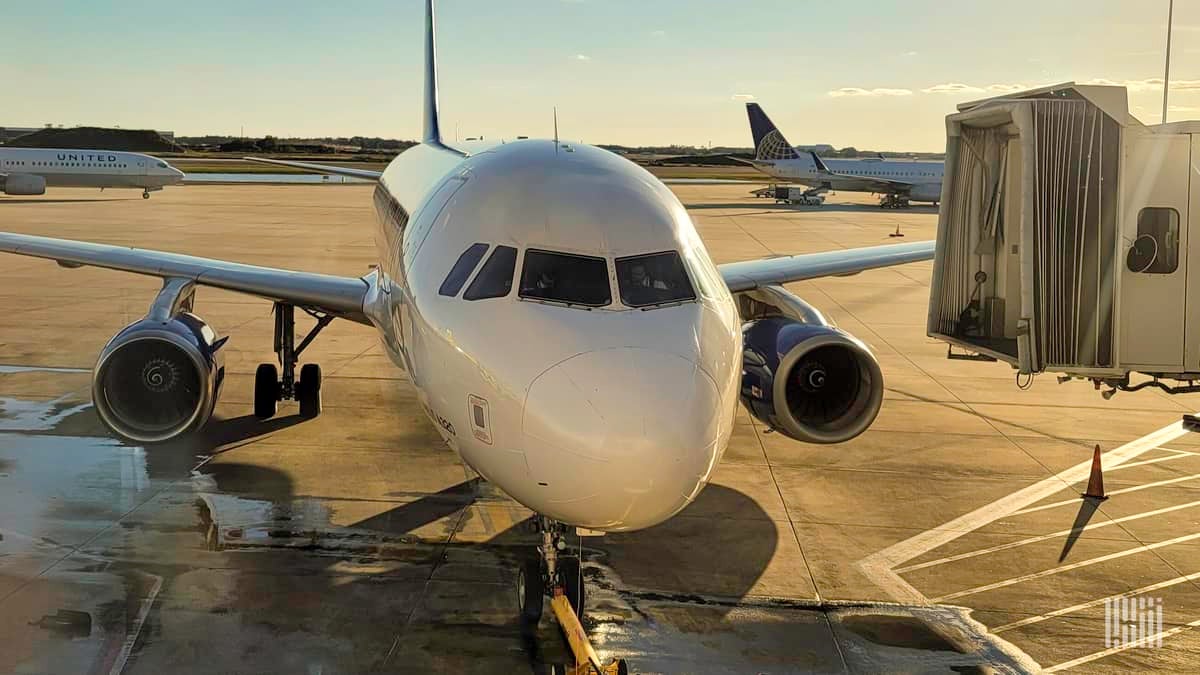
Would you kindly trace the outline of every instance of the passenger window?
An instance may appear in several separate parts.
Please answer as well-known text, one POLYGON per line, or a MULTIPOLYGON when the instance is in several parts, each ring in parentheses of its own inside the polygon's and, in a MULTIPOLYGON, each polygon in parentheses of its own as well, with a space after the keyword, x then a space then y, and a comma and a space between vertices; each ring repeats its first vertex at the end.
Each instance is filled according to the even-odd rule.
POLYGON ((1179 213, 1173 208, 1149 207, 1141 210, 1138 215, 1137 226, 1137 237, 1127 255, 1126 265, 1129 270, 1136 273, 1159 274, 1170 274, 1176 271, 1178 264, 1179 232, 1179 213))
POLYGON ((506 246, 496 246, 465 293, 463 298, 471 301, 491 298, 506 297, 510 292, 515 271, 515 263, 517 255, 517 249, 506 246))
POLYGON ((620 258, 615 261, 616 270, 621 299, 624 304, 631 307, 643 307, 661 304, 695 300, 696 296, 678 253, 674 251, 669 251, 650 255, 620 258))
POLYGON ((607 264, 604 258, 550 252, 530 249, 526 252, 523 269, 519 295, 524 298, 595 307, 604 306, 612 303, 607 264))
POLYGON ((484 243, 475 243, 461 254, 453 266, 439 289, 439 295, 453 297, 457 295, 488 249, 488 245, 484 243))

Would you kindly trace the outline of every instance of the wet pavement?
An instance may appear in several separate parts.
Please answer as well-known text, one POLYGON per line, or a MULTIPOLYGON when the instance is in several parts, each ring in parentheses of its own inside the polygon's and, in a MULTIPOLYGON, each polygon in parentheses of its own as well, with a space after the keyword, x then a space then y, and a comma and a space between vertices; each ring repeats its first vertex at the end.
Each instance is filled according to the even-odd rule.
MULTIPOLYGON (((89 402, 91 363, 109 337, 146 310, 158 282, 99 270, 64 270, 48 262, 6 257, 0 269, 0 585, 0 673, 538 672, 568 656, 548 611, 536 635, 523 634, 516 618, 515 569, 531 549, 527 511, 476 477, 439 442, 401 372, 388 364, 372 332, 335 321, 305 355, 325 368, 324 415, 302 422, 291 405, 265 424, 249 417, 252 369, 270 358, 271 306, 255 299, 204 289, 197 295, 197 311, 231 339, 225 391, 213 422, 193 439, 150 448, 131 447, 107 438, 89 402)), ((1116 449, 1178 419, 1193 401, 1149 393, 1103 400, 1085 388, 1042 383, 1019 393, 1002 365, 946 362, 943 347, 923 337, 927 264, 796 285, 795 289, 877 350, 888 384, 883 412, 871 431, 841 447, 808 446, 771 434, 742 413, 716 481, 683 513, 650 531, 583 539, 589 632, 603 657, 625 656, 634 672, 1010 672, 1067 664, 1091 672, 1139 667, 1187 671, 1200 646, 1188 625, 1200 616, 1193 534, 1200 532, 1196 442, 1183 435, 1135 448, 1107 481, 1114 497, 1082 515, 1070 468, 1089 458, 1092 442, 1116 449), (1159 584, 1170 634, 1160 649, 1104 652, 1103 597, 1159 584), (1041 484, 1035 497, 1014 505, 1012 499, 1041 484)), ((149 201, 60 189, 48 200, 0 200, 4 229, 150 247, 337 274, 362 274, 372 257, 369 187, 192 186, 164 192, 149 201)), ((933 211, 883 212, 853 198, 818 209, 779 208, 742 196, 742 186, 676 185, 718 261, 886 242, 899 221, 912 240, 932 236, 933 211)))

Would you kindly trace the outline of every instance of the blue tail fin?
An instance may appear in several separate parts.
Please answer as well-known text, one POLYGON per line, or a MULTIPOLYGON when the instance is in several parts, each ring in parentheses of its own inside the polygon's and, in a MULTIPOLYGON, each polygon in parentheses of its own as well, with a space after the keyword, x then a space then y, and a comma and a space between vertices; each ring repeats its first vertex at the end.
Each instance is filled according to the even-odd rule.
POLYGON ((799 155, 769 118, 758 104, 753 102, 747 102, 747 112, 755 146, 756 159, 767 160, 790 159, 798 159, 799 155))
POLYGON ((435 145, 441 145, 438 103, 438 90, 436 60, 435 24, 433 0, 427 0, 426 5, 425 38, 425 59, 424 114, 423 142, 435 145))

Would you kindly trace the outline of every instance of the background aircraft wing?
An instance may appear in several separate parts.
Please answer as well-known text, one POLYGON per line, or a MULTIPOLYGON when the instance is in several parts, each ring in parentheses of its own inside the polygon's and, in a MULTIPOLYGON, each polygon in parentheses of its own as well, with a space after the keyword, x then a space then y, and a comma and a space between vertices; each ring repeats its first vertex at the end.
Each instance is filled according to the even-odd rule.
POLYGON ((367 180, 377 181, 382 176, 382 172, 313 163, 301 162, 250 157, 243 157, 244 160, 253 162, 283 166, 301 169, 317 173, 346 176, 367 180))
POLYGON ((869 176, 852 175, 836 172, 830 169, 816 153, 809 151, 817 170, 818 174, 827 176, 836 177, 849 181, 853 181, 862 187, 879 192, 906 192, 912 187, 913 183, 906 181, 869 176))
POLYGON ((921 242, 850 249, 724 264, 717 267, 731 292, 741 292, 765 286, 830 276, 845 276, 872 269, 929 260, 934 258, 935 240, 921 242))
POLYGON ((312 309, 362 323, 369 323, 364 312, 364 300, 370 285, 370 277, 358 278, 299 272, 149 250, 35 236, 0 232, 0 252, 5 252, 54 260, 64 267, 92 266, 163 278, 184 278, 200 285, 235 291, 312 309))

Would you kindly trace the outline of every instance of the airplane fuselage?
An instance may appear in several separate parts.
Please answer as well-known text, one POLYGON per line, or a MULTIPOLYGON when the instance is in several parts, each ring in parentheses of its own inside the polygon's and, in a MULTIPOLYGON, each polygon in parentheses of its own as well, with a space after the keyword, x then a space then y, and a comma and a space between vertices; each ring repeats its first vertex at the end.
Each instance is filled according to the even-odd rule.
POLYGON ((443 438, 469 466, 535 512, 567 524, 608 531, 640 529, 662 522, 686 506, 708 482, 729 440, 738 401, 741 352, 740 322, 734 302, 681 204, 661 182, 635 164, 600 149, 545 140, 527 140, 499 145, 467 157, 423 144, 400 154, 385 171, 375 192, 380 266, 376 292, 366 308, 393 360, 408 372, 424 409, 443 438), (649 306, 627 306, 617 266, 637 256, 678 252, 695 298, 649 306), (537 299, 526 268, 529 254, 561 256, 593 267, 608 291, 593 288, 587 304, 537 299), (467 277, 447 288, 452 267, 474 247, 478 261, 467 277), (494 255, 505 272, 497 277, 489 266, 494 255))
POLYGON ((791 181, 815 188, 825 187, 832 190, 877 192, 879 188, 864 180, 856 180, 856 176, 866 179, 882 179, 912 184, 906 191, 897 189, 896 194, 903 194, 913 201, 935 202, 940 200, 941 188, 944 166, 942 162, 927 161, 851 160, 825 159, 824 163, 837 175, 830 175, 820 172, 810 158, 792 159, 754 160, 753 164, 762 171, 776 178, 791 181))
POLYGON ((164 161, 145 154, 102 150, 54 149, 0 147, 0 174, 38 176, 44 179, 46 187, 78 187, 155 189, 180 182, 184 174, 164 161))

